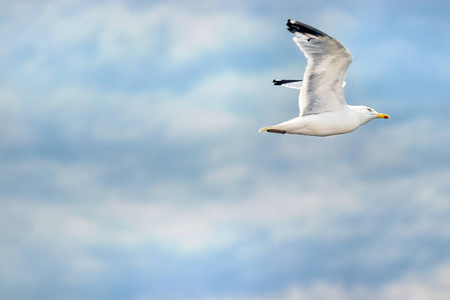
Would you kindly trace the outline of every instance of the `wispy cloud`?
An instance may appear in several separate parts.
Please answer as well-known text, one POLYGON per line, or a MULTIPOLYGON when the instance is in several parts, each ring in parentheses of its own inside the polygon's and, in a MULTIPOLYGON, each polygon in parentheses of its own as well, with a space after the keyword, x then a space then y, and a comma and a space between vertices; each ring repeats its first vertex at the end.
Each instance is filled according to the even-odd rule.
POLYGON ((407 298, 416 300, 433 299, 447 299, 450 295, 449 283, 448 281, 450 268, 447 262, 446 264, 420 274, 408 274, 388 284, 377 287, 358 285, 354 287, 345 287, 337 284, 326 282, 318 282, 304 286, 293 286, 285 288, 281 293, 258 297, 254 297, 250 296, 244 297, 202 298, 206 300, 270 300, 274 299, 287 300, 294 300, 298 299, 307 300, 312 299, 316 300, 335 299, 341 300, 364 299, 377 299, 398 300, 407 298))

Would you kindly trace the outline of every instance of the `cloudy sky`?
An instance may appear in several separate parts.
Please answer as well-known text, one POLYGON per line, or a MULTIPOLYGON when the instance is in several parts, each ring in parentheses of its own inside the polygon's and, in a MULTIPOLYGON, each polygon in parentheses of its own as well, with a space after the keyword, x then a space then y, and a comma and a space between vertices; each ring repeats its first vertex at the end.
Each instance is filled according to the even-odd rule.
POLYGON ((450 53, 450 1, 368 1, 294 0, 169 1, 0 0, 0 273, 0 295, 1 299, 270 300, 450 299, 450 53), (343 42, 354 56, 347 74, 345 92, 348 104, 365 104, 391 116, 391 120, 375 120, 350 134, 324 138, 257 133, 259 128, 286 120, 297 115, 297 91, 271 85, 272 78, 301 78, 307 62, 284 26, 288 17, 312 25, 343 42))

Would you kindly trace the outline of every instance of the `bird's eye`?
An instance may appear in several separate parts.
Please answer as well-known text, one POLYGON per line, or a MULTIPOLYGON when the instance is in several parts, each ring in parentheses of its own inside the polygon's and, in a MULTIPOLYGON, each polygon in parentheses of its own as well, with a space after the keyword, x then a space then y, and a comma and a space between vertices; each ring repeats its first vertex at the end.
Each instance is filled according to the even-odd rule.
POLYGON ((370 112, 372 112, 372 109, 368 108, 366 109, 370 112))

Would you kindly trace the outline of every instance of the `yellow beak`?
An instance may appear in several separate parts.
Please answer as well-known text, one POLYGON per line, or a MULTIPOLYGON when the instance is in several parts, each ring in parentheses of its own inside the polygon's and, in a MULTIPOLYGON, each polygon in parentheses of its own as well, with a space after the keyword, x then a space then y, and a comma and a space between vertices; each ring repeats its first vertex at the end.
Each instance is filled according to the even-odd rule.
POLYGON ((390 118, 389 115, 385 114, 381 114, 379 113, 375 115, 378 117, 376 118, 380 118, 389 119, 390 118))

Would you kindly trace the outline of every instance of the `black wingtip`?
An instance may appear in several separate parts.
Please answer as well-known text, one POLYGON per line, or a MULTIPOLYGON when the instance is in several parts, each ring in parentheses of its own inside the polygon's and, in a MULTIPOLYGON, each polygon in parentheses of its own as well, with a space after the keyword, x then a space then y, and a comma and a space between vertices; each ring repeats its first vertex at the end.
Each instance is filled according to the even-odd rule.
POLYGON ((288 19, 287 24, 285 24, 289 27, 287 28, 290 32, 295 34, 297 32, 304 34, 307 34, 315 36, 327 36, 326 34, 313 27, 310 26, 294 20, 288 19))
POLYGON ((274 79, 273 82, 274 85, 283 85, 283 84, 295 82, 301 81, 303 80, 286 80, 278 79, 274 79))

